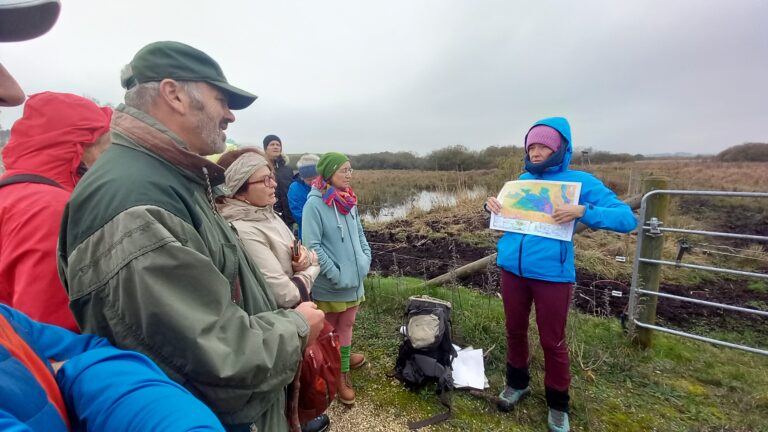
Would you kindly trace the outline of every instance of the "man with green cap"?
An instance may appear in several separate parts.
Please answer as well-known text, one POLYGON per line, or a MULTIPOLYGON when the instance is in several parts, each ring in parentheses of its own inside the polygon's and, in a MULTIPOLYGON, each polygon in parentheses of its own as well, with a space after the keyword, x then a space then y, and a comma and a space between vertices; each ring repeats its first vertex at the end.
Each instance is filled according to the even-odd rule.
POLYGON ((218 64, 204 52, 177 42, 155 42, 141 49, 122 73, 121 82, 126 89, 125 102, 115 110, 112 121, 112 145, 77 186, 66 208, 59 238, 59 268, 69 295, 71 308, 83 332, 101 334, 120 347, 139 351, 151 357, 171 378, 188 388, 214 411, 228 430, 287 431, 285 390, 295 375, 304 347, 316 337, 323 325, 323 314, 309 301, 292 310, 279 309, 259 270, 243 250, 235 234, 218 213, 213 200, 223 193, 224 169, 202 157, 224 150, 227 125, 235 120, 232 110, 247 108, 257 97, 229 84, 218 64))

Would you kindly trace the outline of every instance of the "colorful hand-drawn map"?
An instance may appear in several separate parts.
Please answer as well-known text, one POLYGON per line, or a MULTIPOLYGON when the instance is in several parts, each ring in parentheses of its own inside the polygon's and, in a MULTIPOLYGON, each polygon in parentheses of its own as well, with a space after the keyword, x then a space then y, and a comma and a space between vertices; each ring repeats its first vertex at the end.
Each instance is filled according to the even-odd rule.
POLYGON ((501 213, 497 215, 492 213, 491 218, 490 228, 505 231, 517 232, 562 240, 571 241, 575 221, 560 225, 556 223, 551 216, 556 206, 563 204, 578 204, 581 183, 537 180, 517 180, 507 182, 499 193, 497 198, 502 205, 501 213))

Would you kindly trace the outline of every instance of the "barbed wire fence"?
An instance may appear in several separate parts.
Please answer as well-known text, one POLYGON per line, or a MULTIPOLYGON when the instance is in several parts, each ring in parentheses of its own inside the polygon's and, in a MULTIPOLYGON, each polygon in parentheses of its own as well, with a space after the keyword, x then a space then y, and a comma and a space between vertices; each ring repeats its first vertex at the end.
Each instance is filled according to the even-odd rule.
MULTIPOLYGON (((378 261, 377 270, 368 277, 375 279, 371 286, 381 288, 382 277, 396 278, 397 297, 404 301, 404 291, 411 295, 427 292, 427 288, 414 290, 413 278, 419 279, 425 283, 436 276, 444 274, 450 275, 448 282, 441 286, 448 291, 449 300, 457 311, 471 313, 475 311, 464 311, 461 286, 467 287, 485 295, 487 309, 491 310, 494 299, 501 299, 499 279, 500 271, 493 260, 489 260, 485 268, 474 275, 458 277, 457 270, 475 259, 461 256, 457 242, 450 241, 439 251, 444 254, 441 258, 419 256, 419 249, 404 239, 396 242, 369 242, 373 248, 374 261, 378 261)), ((570 308, 579 312, 602 318, 618 319, 624 331, 630 320, 628 309, 630 289, 627 282, 610 279, 586 280, 582 279, 573 285, 573 289, 570 308)), ((768 262, 768 251, 762 246, 752 246, 740 247, 686 240, 690 246, 689 253, 720 259, 734 260, 745 259, 757 266, 766 269, 763 263, 768 262)), ((634 312, 636 316, 646 307, 644 302, 640 302, 634 312)), ((678 301, 669 300, 671 307, 678 307, 678 301)), ((376 304, 376 313, 382 313, 381 307, 376 304)), ((377 295, 384 295, 379 288, 377 295)), ((759 308, 764 306, 749 306, 759 308)))
MULTIPOLYGON (((373 277, 372 287, 381 288, 381 277, 395 278, 396 293, 399 297, 407 285, 406 277, 421 279, 424 283, 435 276, 430 269, 439 268, 441 274, 450 274, 449 282, 442 286, 449 290, 452 304, 460 311, 463 307, 460 286, 467 286, 487 295, 489 307, 493 298, 501 298, 499 280, 499 270, 493 261, 489 261, 484 271, 474 278, 474 283, 462 283, 456 275, 456 270, 467 263, 460 257, 454 242, 449 242, 446 259, 427 258, 396 252, 403 244, 390 243, 368 242, 382 249, 372 250, 374 260, 380 263, 391 260, 392 264, 386 268, 375 271, 369 277, 373 277)), ((627 284, 618 280, 602 279, 594 281, 588 285, 574 284, 572 297, 571 308, 599 317, 616 317, 625 322, 629 291, 627 284)), ((380 288, 375 296, 382 295, 380 288)), ((375 313, 380 313, 380 309, 375 309, 375 313)))

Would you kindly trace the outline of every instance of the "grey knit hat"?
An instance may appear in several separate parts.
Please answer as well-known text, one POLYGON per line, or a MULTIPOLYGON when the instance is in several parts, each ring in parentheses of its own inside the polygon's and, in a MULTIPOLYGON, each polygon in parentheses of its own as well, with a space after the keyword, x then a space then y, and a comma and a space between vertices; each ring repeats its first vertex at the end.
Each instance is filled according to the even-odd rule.
POLYGON ((297 163, 297 167, 299 174, 302 179, 310 179, 315 177, 318 175, 316 167, 317 163, 319 160, 319 156, 315 154, 303 154, 297 163))

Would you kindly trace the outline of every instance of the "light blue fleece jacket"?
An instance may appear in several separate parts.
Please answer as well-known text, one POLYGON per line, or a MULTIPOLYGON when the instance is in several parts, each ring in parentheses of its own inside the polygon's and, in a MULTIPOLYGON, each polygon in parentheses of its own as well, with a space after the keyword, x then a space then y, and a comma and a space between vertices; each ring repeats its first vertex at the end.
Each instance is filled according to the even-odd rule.
MULTIPOLYGON (((584 216, 576 221, 595 229, 606 229, 619 232, 630 232, 636 227, 637 221, 630 207, 622 201, 598 179, 589 173, 567 169, 572 157, 572 146, 570 126, 564 117, 553 117, 538 121, 532 127, 538 125, 546 125, 558 130, 567 143, 562 162, 545 170, 542 174, 525 173, 520 176, 519 180, 542 180, 576 182, 582 183, 579 204, 585 206, 584 216)), ((504 234, 497 244, 497 265, 503 269, 519 276, 553 282, 572 282, 576 280, 573 242, 509 232, 504 234)), ((526 154, 526 167, 531 166, 526 154)))
POLYGON ((313 187, 303 208, 302 225, 302 240, 305 246, 317 253, 321 271, 312 288, 312 296, 314 300, 342 302, 354 301, 365 295, 363 282, 371 265, 371 250, 365 236, 356 206, 346 215, 341 214, 335 207, 330 207, 324 202, 320 191, 313 187))

